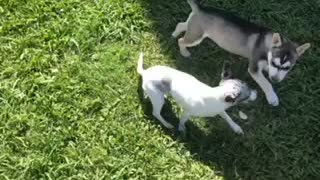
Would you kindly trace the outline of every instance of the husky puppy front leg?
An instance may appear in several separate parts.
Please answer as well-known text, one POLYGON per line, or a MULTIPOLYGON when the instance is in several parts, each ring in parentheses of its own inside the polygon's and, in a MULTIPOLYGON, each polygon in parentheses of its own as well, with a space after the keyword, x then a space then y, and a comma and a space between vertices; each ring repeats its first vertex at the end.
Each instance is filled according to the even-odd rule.
POLYGON ((249 65, 248 71, 251 76, 261 88, 263 91, 269 104, 273 106, 277 106, 279 105, 279 101, 278 97, 273 88, 271 83, 268 80, 263 74, 262 71, 264 66, 267 66, 265 61, 264 60, 260 60, 258 64, 258 69, 255 71, 253 67, 249 65))
POLYGON ((244 134, 242 128, 234 122, 228 114, 224 111, 225 112, 219 113, 220 117, 222 117, 229 125, 233 130, 235 133, 240 134, 244 134))

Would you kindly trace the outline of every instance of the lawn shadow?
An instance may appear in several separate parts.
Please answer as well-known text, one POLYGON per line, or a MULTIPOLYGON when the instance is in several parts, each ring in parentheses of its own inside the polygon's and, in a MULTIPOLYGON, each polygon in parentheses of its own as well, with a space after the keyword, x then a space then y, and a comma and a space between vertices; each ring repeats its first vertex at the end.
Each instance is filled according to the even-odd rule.
MULTIPOLYGON (((260 89, 247 73, 247 62, 245 59, 227 52, 218 47, 212 42, 208 40, 204 40, 201 44, 195 47, 189 48, 192 55, 192 59, 185 59, 180 54, 176 39, 171 38, 171 34, 174 30, 178 22, 184 22, 187 18, 191 10, 186 0, 177 1, 165 0, 141 0, 142 4, 146 9, 148 18, 154 23, 152 29, 156 35, 161 46, 161 53, 168 55, 173 59, 177 69, 189 73, 210 86, 216 86, 220 79, 220 74, 223 62, 226 61, 232 62, 232 67, 238 67, 234 71, 235 76, 248 82, 251 86, 255 87, 259 90, 260 98, 254 105, 250 105, 244 108, 257 114, 257 117, 265 117, 266 120, 256 121, 246 125, 240 122, 240 126, 245 130, 245 136, 235 135, 222 119, 217 117, 206 119, 210 132, 205 132, 192 122, 187 122, 187 132, 185 137, 182 139, 177 130, 169 131, 165 128, 163 128, 173 139, 181 141, 189 151, 193 154, 195 159, 211 167, 215 174, 223 176, 226 179, 249 179, 266 178, 259 171, 272 171, 269 166, 271 162, 276 162, 278 157, 268 163, 264 163, 268 158, 276 156, 274 151, 266 142, 264 132, 259 130, 259 127, 272 126, 273 122, 268 122, 268 118, 280 117, 287 110, 278 111, 268 105, 260 89)), ((243 10, 244 17, 249 17, 255 7, 236 6, 235 2, 218 0, 214 3, 216 7, 223 7, 227 5, 224 9, 241 12, 243 10)), ((167 100, 162 112, 163 116, 177 127, 179 121, 177 115, 172 110, 172 106, 167 100)), ((143 100, 143 93, 139 92, 141 102, 144 106, 145 113, 158 124, 160 122, 153 117, 151 104, 143 100)), ((274 172, 268 172, 265 174, 274 174, 268 178, 278 178, 285 177, 285 169, 275 168, 280 171, 274 172)), ((287 161, 281 161, 282 165, 289 166, 294 162, 289 160, 287 161)), ((260 16, 256 16, 255 21, 264 21, 260 16)), ((286 5, 287 2, 279 2, 280 7, 286 5)), ((267 7, 266 14, 273 10, 267 7)), ((234 113, 237 107, 230 111, 234 113)), ((264 7, 255 11, 263 10, 264 7)), ((263 25, 268 25, 269 21, 263 25)), ((276 26, 279 30, 280 25, 276 26)), ((263 1, 259 1, 260 5, 263 1)), ((281 151, 281 147, 277 150, 281 151)), ((141 83, 138 87, 141 88, 141 83)))

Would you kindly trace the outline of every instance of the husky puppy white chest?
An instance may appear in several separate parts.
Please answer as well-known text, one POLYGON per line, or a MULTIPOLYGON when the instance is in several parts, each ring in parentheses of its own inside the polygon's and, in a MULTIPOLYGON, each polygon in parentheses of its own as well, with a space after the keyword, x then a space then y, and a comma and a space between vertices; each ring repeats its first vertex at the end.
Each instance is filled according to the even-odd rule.
POLYGON ((247 84, 237 79, 231 79, 232 74, 229 65, 225 65, 222 74, 222 79, 218 87, 211 87, 201 82, 192 76, 183 72, 164 66, 155 66, 145 70, 143 68, 143 56, 141 52, 137 70, 142 77, 142 87, 144 91, 150 99, 153 107, 153 114, 162 124, 168 128, 173 128, 173 126, 164 119, 160 114, 164 101, 165 95, 169 95, 173 97, 177 103, 183 108, 183 114, 180 119, 179 130, 182 131, 185 129, 185 123, 191 116, 204 117, 211 117, 219 115, 227 121, 227 122, 236 133, 243 133, 242 129, 228 116, 225 110, 232 106, 241 102, 245 102, 249 100, 255 100, 257 95, 255 90, 250 89, 247 84))
POLYGON ((279 103, 278 97, 274 91, 272 86, 268 79, 272 81, 279 82, 283 80, 295 64, 300 56, 310 47, 310 43, 307 43, 300 46, 286 38, 282 37, 279 33, 273 33, 270 29, 252 23, 238 17, 228 12, 219 9, 208 7, 204 7, 199 4, 197 0, 188 0, 192 10, 186 22, 182 22, 178 23, 175 30, 172 34, 173 37, 177 37, 181 33, 185 31, 184 37, 180 38, 178 42, 180 49, 180 53, 185 57, 190 57, 190 52, 186 49, 200 43, 204 38, 208 38, 214 41, 219 46, 229 52, 245 57, 249 59, 249 66, 248 70, 253 79, 257 82, 264 92, 269 103, 276 107, 279 103), (264 71, 268 74, 267 78, 263 75, 262 71, 264 71))

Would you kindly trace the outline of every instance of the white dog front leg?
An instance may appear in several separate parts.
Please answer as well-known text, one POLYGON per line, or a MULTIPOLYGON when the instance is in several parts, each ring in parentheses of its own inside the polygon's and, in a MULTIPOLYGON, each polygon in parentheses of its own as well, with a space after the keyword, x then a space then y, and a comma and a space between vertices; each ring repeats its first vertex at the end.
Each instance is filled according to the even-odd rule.
POLYGON ((183 112, 182 116, 181 116, 179 125, 178 130, 181 131, 185 131, 185 124, 188 120, 190 117, 190 115, 188 113, 184 112, 183 112))
POLYGON ((218 114, 225 120, 226 120, 226 121, 233 130, 235 133, 240 134, 244 134, 244 133, 241 127, 234 122, 228 114, 224 111, 224 112, 218 114))

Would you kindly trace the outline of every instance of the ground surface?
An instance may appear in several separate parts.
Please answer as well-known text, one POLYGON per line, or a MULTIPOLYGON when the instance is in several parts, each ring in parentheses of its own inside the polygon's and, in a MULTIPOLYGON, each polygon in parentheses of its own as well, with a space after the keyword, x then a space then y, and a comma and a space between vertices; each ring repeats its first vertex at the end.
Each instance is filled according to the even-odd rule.
MULTIPOLYGON (((268 26, 300 43, 311 42, 312 46, 284 82, 275 86, 280 98, 280 105, 277 109, 268 105, 260 92, 259 99, 255 103, 231 109, 229 112, 245 131, 245 136, 238 136, 219 118, 196 118, 187 123, 187 133, 184 138, 175 131, 171 132, 163 128, 151 115, 150 102, 142 97, 136 67, 139 50, 145 51, 145 67, 158 64, 168 65, 192 74, 207 84, 214 85, 218 83, 221 66, 224 60, 232 62, 236 72, 242 79, 246 79, 251 85, 257 87, 246 72, 246 61, 222 50, 208 40, 191 50, 193 57, 190 61, 179 56, 176 40, 169 38, 177 22, 185 20, 190 10, 186 1, 160 0, 69 0, 65 1, 35 0, 25 1, 7 0, 0 3, 0 179, 196 179, 318 179, 320 175, 320 118, 320 82, 319 75, 320 39, 319 26, 320 4, 318 0, 301 1, 297 0, 259 1, 206 0, 204 4, 229 10, 254 22, 268 26), (249 120, 240 120, 237 114, 239 108, 248 114, 249 120)), ((171 99, 164 107, 163 115, 176 126, 181 111, 171 99)))

